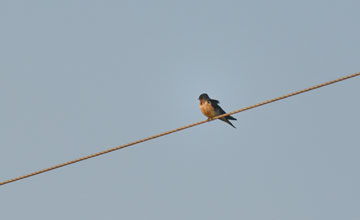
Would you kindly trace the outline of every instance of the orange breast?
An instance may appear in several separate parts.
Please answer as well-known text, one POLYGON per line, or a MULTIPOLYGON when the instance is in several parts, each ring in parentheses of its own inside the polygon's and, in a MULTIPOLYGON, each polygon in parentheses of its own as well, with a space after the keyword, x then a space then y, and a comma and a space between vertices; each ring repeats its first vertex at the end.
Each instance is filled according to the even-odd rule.
POLYGON ((210 118, 215 117, 215 113, 213 108, 210 103, 206 102, 208 101, 202 101, 204 102, 200 102, 200 109, 202 113, 206 116, 210 118))

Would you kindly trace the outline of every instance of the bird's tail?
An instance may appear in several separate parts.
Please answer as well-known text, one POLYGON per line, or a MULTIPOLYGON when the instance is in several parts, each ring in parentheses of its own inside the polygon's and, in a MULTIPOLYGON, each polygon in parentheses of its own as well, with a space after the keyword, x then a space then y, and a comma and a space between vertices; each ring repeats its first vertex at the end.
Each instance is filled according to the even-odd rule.
POLYGON ((225 117, 227 118, 225 119, 232 120, 237 120, 237 119, 230 115, 225 117))
MULTIPOLYGON (((237 128, 228 120, 228 116, 224 118, 218 118, 221 120, 227 123, 233 127, 233 128, 237 128)), ((232 120, 236 120, 236 119, 232 117, 230 115, 230 117, 234 119, 230 119, 232 120)))

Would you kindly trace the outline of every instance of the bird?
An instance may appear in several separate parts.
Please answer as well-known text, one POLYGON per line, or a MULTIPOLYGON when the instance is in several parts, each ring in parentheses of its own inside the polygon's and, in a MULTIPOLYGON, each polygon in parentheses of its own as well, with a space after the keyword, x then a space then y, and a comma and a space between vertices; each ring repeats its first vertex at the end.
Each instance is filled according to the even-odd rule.
MULTIPOLYGON (((218 105, 220 102, 218 100, 212 99, 205 93, 204 93, 199 96, 200 105, 200 109, 203 114, 208 117, 208 120, 213 119, 211 118, 227 113, 218 105)), ((227 116, 220 118, 219 119, 227 123, 233 127, 236 128, 229 120, 238 120, 230 115, 228 116, 227 116)))

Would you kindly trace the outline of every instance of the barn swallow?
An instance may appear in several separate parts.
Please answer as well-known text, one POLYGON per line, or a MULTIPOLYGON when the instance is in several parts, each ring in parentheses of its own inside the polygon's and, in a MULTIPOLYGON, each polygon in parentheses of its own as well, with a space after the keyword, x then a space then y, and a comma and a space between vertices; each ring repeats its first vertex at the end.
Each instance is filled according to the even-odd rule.
MULTIPOLYGON (((210 97, 205 93, 204 93, 199 96, 200 105, 200 109, 203 114, 208 117, 208 120, 213 119, 211 118, 227 113, 218 105, 219 103, 219 101, 218 100, 210 99, 210 97)), ((230 115, 228 116, 227 116, 220 118, 219 119, 227 123, 233 127, 236 128, 229 120, 238 120, 230 115)))

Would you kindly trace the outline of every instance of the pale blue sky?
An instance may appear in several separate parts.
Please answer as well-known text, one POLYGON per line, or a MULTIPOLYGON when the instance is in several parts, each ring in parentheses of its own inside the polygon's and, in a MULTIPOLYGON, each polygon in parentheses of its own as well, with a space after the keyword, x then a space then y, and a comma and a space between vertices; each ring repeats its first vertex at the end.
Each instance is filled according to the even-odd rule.
MULTIPOLYGON (((183 1, 73 1, 32 1, 2 0, 0 4, 0 73, 1 127, 0 180, 2 181, 168 130, 205 119, 199 110, 197 97, 204 92, 219 100, 226 111, 231 111, 294 91, 360 71, 360 34, 359 1, 183 1)), ((359 137, 360 81, 358 77, 331 86, 235 115, 237 130, 219 120, 76 164, 0 187, 1 219, 152 219, 156 220, 181 219, 244 219, 255 220, 360 219, 359 137)))

